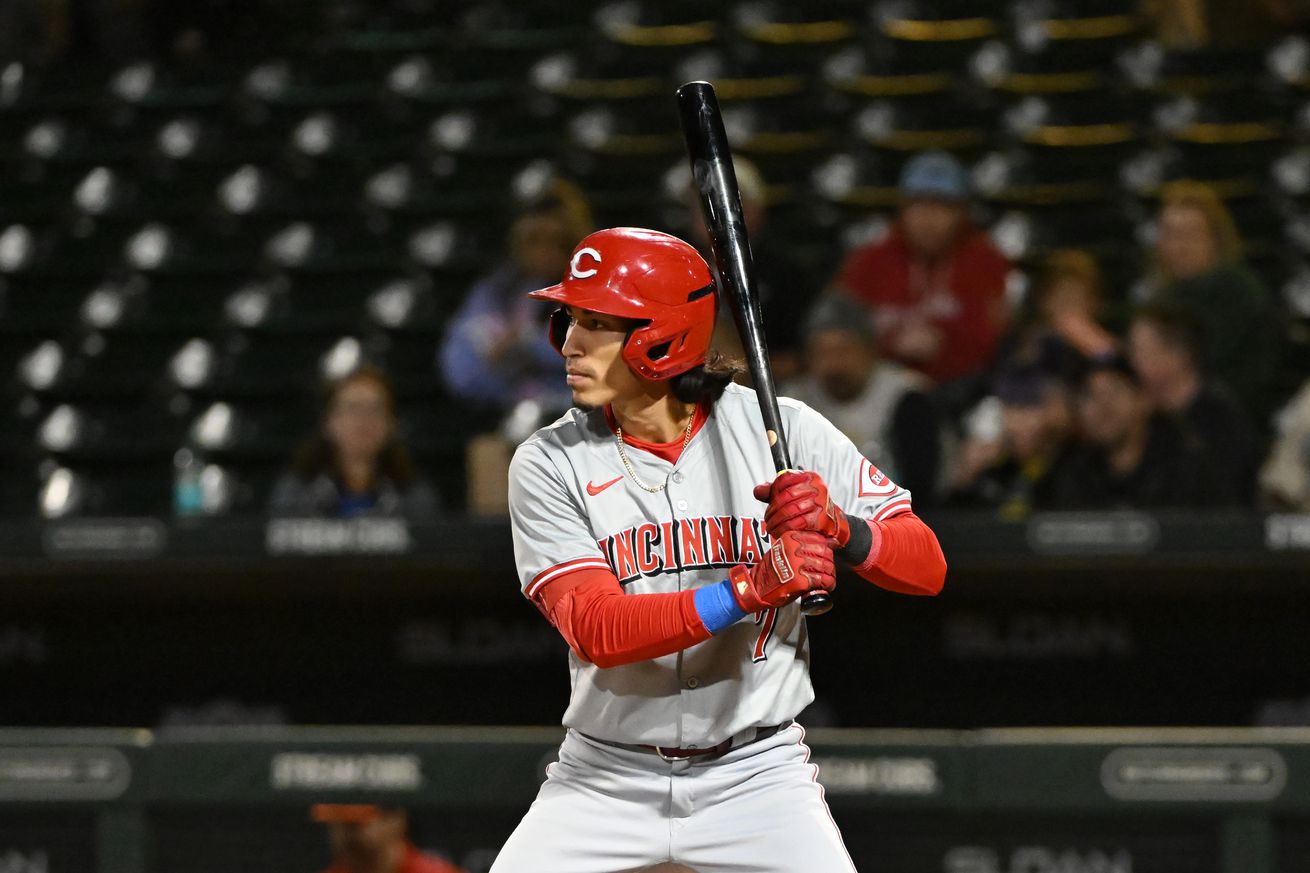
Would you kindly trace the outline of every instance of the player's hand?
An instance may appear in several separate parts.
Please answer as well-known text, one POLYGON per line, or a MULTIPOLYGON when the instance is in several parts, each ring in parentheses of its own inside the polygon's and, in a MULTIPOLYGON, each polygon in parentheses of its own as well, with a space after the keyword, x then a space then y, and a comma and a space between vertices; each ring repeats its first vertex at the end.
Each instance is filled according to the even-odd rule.
POLYGON ((850 536, 849 523, 844 512, 832 502, 826 485, 818 474, 811 471, 787 471, 778 476, 772 483, 764 483, 754 487, 754 496, 759 500, 769 502, 764 521, 768 534, 775 538, 787 531, 816 531, 828 537, 837 548, 843 548, 848 543, 850 536))
POLYGON ((752 566, 740 565, 730 568, 729 579, 732 592, 738 603, 748 613, 755 613, 768 608, 781 607, 811 590, 832 591, 836 586, 835 569, 830 541, 823 535, 813 531, 788 531, 775 538, 773 545, 764 559, 752 566))

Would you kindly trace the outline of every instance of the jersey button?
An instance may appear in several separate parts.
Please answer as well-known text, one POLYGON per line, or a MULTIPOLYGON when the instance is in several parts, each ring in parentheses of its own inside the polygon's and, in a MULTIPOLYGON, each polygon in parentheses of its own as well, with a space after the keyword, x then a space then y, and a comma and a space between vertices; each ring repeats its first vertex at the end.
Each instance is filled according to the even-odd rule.
POLYGON ((677 501, 676 506, 678 510, 683 511, 687 510, 688 504, 685 499, 681 499, 677 501))
POLYGON ((680 484, 684 481, 684 477, 683 473, 679 471, 673 473, 671 478, 672 482, 676 484, 680 484))
POLYGON ((697 689, 700 685, 700 681, 698 677, 693 676, 688 678, 686 682, 686 686, 690 689, 697 689))

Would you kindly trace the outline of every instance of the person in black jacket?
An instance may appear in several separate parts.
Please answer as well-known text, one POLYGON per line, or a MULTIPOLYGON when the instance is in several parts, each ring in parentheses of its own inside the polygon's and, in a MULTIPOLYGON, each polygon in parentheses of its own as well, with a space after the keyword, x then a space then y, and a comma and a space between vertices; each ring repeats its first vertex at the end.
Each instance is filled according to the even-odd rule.
POLYGON ((1129 353, 1147 394, 1160 412, 1172 417, 1199 442, 1205 460, 1206 503, 1250 505, 1253 501, 1258 455, 1256 432, 1245 410, 1226 386, 1207 378, 1203 370, 1205 358, 1202 330, 1197 320, 1183 309, 1156 304, 1142 307, 1133 317, 1128 338, 1129 353))
POLYGON ((1073 455, 1071 401, 1066 383, 1057 375, 1033 363, 1005 368, 994 381, 991 403, 999 406, 999 435, 995 440, 973 435, 963 445, 951 500, 958 507, 995 507, 1005 519, 1024 519, 1031 511, 1055 508, 1057 497, 1054 487, 1073 455))
POLYGON ((1067 509, 1157 508, 1195 506, 1205 501, 1207 494, 1202 453, 1198 442, 1170 417, 1156 414, 1138 374, 1126 358, 1117 353, 1092 360, 1078 399, 1078 417, 1083 439, 1082 447, 1062 470, 1053 487, 1056 506, 1067 509))

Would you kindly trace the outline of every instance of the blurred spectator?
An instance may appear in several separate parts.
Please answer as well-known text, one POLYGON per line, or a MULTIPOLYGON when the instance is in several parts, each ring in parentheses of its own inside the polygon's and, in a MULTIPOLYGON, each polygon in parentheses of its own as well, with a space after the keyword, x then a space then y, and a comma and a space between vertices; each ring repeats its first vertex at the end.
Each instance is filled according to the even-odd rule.
POLYGON ((994 438, 975 433, 961 448, 952 502, 964 506, 997 507, 1005 518, 1020 519, 1037 509, 1049 509, 1056 506, 1055 484, 1070 462, 1072 421, 1071 400, 1065 383, 1050 372, 1031 365, 1001 373, 994 388, 1001 415, 999 433, 994 438))
POLYGON ((1199 325, 1187 313, 1159 305, 1140 308, 1131 322, 1128 345, 1133 365, 1156 409, 1175 417, 1196 437, 1204 454, 1206 502, 1251 504, 1253 496, 1258 452, 1255 432, 1244 410, 1227 389, 1206 379, 1203 373, 1204 359, 1203 342, 1199 325))
POLYGON ((341 3, 322 3, 311 0, 177 0, 100 0, 129 6, 148 7, 145 15, 155 53, 183 63, 202 62, 265 50, 273 46, 285 45, 290 37, 306 40, 322 29, 321 19, 331 16, 331 10, 341 3))
POLYGON ((403 517, 411 521, 429 521, 438 511, 437 493, 419 477, 410 454, 395 434, 395 398, 387 377, 378 369, 366 365, 331 385, 319 431, 299 446, 290 469, 276 484, 270 499, 270 513, 280 516, 344 518, 363 516, 403 517))
POLYGON ((1114 352, 1117 345, 1115 338, 1101 326, 1098 319, 1102 302, 1102 288, 1100 271, 1094 258, 1085 251, 1067 249, 1052 252, 1042 265, 1035 288, 1019 321, 1006 337, 996 358, 1003 364, 1032 364, 1072 381, 1079 380, 1088 360, 1114 352))
POLYGON ((0 66, 13 60, 42 64, 65 58, 76 59, 76 63, 122 63, 149 56, 187 62, 235 55, 282 42, 289 33, 302 37, 313 32, 321 14, 311 0, 296 3, 285 0, 115 0, 0 0, 0 66))
POLYGON ((1275 418, 1277 429, 1271 453, 1260 472, 1260 487, 1263 501, 1269 509, 1277 511, 1310 512, 1310 382, 1307 382, 1275 418))
MULTIPOLYGON (((776 380, 781 381, 801 373, 804 354, 802 330, 807 312, 818 294, 820 282, 794 259, 789 241, 776 236, 768 222, 767 185, 755 165, 745 158, 733 157, 733 164, 748 232, 755 277, 772 371, 776 380)), ((691 239, 713 265, 710 241, 699 200, 691 183, 690 172, 684 160, 675 171, 677 178, 686 180, 677 186, 685 191, 691 239)), ((713 346, 732 356, 744 357, 728 302, 721 296, 719 314, 713 346)))
POLYGON ((1304 0, 1183 0, 1141 0, 1141 12, 1154 31, 1156 38, 1168 48, 1191 49, 1206 47, 1249 47, 1264 44, 1282 35, 1292 28, 1304 26, 1308 17, 1304 0))
POLYGON ((0 0, 0 66, 12 61, 45 64, 72 57, 79 64, 106 62, 123 63, 150 53, 144 22, 148 0, 0 0))
POLYGON ((1149 295, 1153 301, 1169 304, 1190 313, 1200 325, 1207 354, 1205 372, 1230 386, 1257 422, 1264 422, 1271 407, 1270 386, 1278 364, 1282 332, 1271 297, 1259 279, 1242 262, 1242 242, 1231 214, 1211 187, 1197 182, 1174 182, 1165 187, 1159 216, 1154 283, 1149 295))
POLYGON ((1078 421, 1085 444, 1064 467, 1053 484, 1053 499, 1060 508, 1112 509, 1117 508, 1151 508, 1194 505, 1206 497, 1199 446, 1170 418, 1156 414, 1135 370, 1125 358, 1118 354, 1093 360, 1078 400, 1078 421))
POLYGON ((70 27, 69 56, 78 60, 95 59, 119 63, 135 60, 150 52, 148 25, 159 15, 160 10, 203 4, 167 2, 163 0, 59 0, 58 4, 65 8, 70 27))
POLYGON ((0 68, 13 62, 36 64, 45 64, 57 58, 67 40, 67 22, 61 11, 44 0, 0 0, 0 68))
POLYGON ((463 873, 459 868, 448 862, 420 852, 409 840, 407 813, 402 809, 359 804, 316 804, 310 813, 314 820, 327 825, 333 863, 324 873, 463 873))
POLYGON ((852 252, 835 280, 837 287, 872 307, 879 333, 879 350, 883 357, 917 369, 941 384, 980 372, 988 364, 1009 321, 1005 291, 1010 264, 968 217, 968 178, 961 164, 945 152, 929 152, 915 156, 906 165, 899 180, 900 214, 887 237, 852 252))
POLYGON ((560 374, 559 355, 548 340, 546 326, 552 307, 547 303, 527 298, 527 292, 556 283, 567 270, 573 247, 592 229, 590 211, 577 187, 557 179, 543 197, 528 205, 514 221, 509 235, 509 260, 474 284, 448 325, 438 358, 447 386, 460 400, 506 412, 522 401, 535 401, 559 412, 571 406, 571 395, 560 374))
POLYGON ((927 392, 930 384, 924 377, 895 363, 878 360, 874 319, 865 307, 843 296, 832 295, 822 299, 807 319, 804 332, 806 375, 783 385, 782 392, 815 408, 852 440, 863 455, 873 461, 886 475, 915 494, 916 505, 930 505, 937 490, 943 442, 937 413, 927 392))

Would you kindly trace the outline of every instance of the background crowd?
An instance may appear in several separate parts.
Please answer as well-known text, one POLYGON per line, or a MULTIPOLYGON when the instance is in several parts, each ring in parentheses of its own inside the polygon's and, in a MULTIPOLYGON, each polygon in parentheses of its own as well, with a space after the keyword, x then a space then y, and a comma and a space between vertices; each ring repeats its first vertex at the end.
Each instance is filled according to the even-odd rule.
MULTIPOLYGON (((917 505, 995 508, 1012 518, 1035 510, 1304 505, 1304 472, 1289 477, 1285 468, 1297 466, 1298 405, 1280 391, 1281 315, 1276 299, 1243 263, 1242 242, 1222 200, 1204 184, 1180 180, 1164 189, 1147 260, 1150 269, 1133 288, 1124 311, 1107 311, 1099 264, 1084 250, 1054 250, 1032 276, 1021 276, 971 218, 969 177, 961 163, 942 151, 910 159, 899 178, 899 211, 882 236, 854 249, 829 277, 803 277, 785 264, 785 247, 755 242, 767 333, 782 392, 818 408, 894 478, 913 491, 917 505)), ((525 299, 523 290, 549 283, 566 269, 571 243, 580 237, 587 214, 577 187, 562 181, 514 223, 508 262, 476 284, 451 322, 440 357, 450 389, 470 403, 492 404, 507 416, 507 438, 524 437, 522 421, 537 423, 565 408, 558 356, 543 341, 546 310, 525 299)), ((758 240, 768 238, 755 169, 739 159, 738 172, 758 240)), ((719 345, 733 348, 731 318, 722 314, 719 345)))
MULTIPOLYGON (((546 309, 525 292, 559 281, 575 242, 602 224, 646 224, 709 247, 681 160, 669 167, 669 124, 604 108, 644 84, 620 54, 560 59, 543 36, 549 15, 489 0, 461 18, 432 0, 160 3, 153 0, 0 0, 0 102, 16 123, 2 155, 13 192, 0 234, 0 320, 23 314, 7 298, 46 293, 33 263, 110 254, 105 279, 79 308, 83 328, 11 327, 45 340, 15 355, 22 393, 18 455, 40 452, 41 514, 120 511, 122 494, 79 502, 78 478, 118 487, 73 431, 96 435, 94 374, 104 360, 102 334, 163 300, 170 270, 219 273, 204 249, 232 244, 234 292, 210 323, 169 313, 194 337, 172 363, 208 356, 215 362, 162 404, 173 420, 194 416, 190 403, 217 401, 195 419, 191 445, 176 455, 179 511, 428 517, 447 510, 502 511, 504 469, 513 446, 569 405, 560 360, 545 338, 546 309), (276 343, 332 303, 334 281, 353 307, 367 291, 370 325, 332 323, 332 330, 383 332, 382 353, 352 335, 340 338, 319 415, 296 409, 306 442, 288 459, 272 387, 235 384, 312 352, 276 343), (506 88, 506 105, 527 110, 516 151, 463 77, 506 88), (190 171, 218 208, 154 222, 151 199, 183 188, 190 171), (460 44, 498 27, 523 69, 463 69, 478 58, 460 44), (93 148, 98 132, 155 132, 161 153, 138 165, 135 145, 111 159, 93 148), (234 485, 201 455, 233 456, 250 433, 259 446, 238 457, 250 482, 234 485), (533 125, 562 123, 535 148, 552 153, 532 174, 499 155, 533 156, 533 125), (85 91, 76 69, 127 65, 105 94, 85 91), (513 176, 516 200, 446 205, 443 196, 479 201, 513 176), (401 276, 374 291, 350 284, 353 274, 401 276), (450 463, 444 435, 469 447, 462 463, 450 463), (115 221, 151 221, 125 242, 115 221), (195 233, 189 243, 169 236, 168 220, 195 233), (424 336, 405 320, 427 305, 424 336), (303 207, 324 217, 280 226, 303 207), (664 203, 649 186, 663 171, 664 203), (340 59, 340 80, 319 60, 340 59)), ((737 162, 773 368, 783 393, 815 406, 915 496, 917 506, 995 510, 1012 519, 1044 509, 1202 507, 1310 510, 1310 393, 1303 352, 1288 349, 1292 286, 1268 287, 1296 269, 1299 200, 1310 186, 1310 152, 1258 166, 1259 179, 1225 175, 1236 155, 1302 135, 1243 116, 1243 95, 1268 96, 1270 76, 1281 81, 1283 107, 1309 79, 1306 43, 1277 40, 1305 28, 1307 9, 1298 0, 1117 2, 1110 17, 1072 0, 1066 4, 993 4, 978 36, 957 39, 933 4, 853 4, 840 10, 852 27, 881 32, 863 50, 867 76, 898 88, 923 85, 923 46, 940 45, 953 80, 919 99, 867 100, 799 43, 762 54, 746 17, 723 20, 723 76, 764 89, 775 66, 797 65, 864 139, 846 152, 754 150, 763 163, 737 162), (1044 212, 1043 189, 1077 189, 1033 163, 1046 124, 1060 136, 1109 136, 1099 172, 1116 204, 1050 236, 1041 225, 1077 219, 1081 193, 1044 212), (1070 73, 1029 27, 1057 13, 1110 31, 1068 44, 1105 54, 1070 73), (1147 130, 1169 146, 1144 155, 1188 158, 1137 185, 1128 146, 1147 130), (1221 56, 1250 80, 1229 91, 1187 66, 1221 56), (956 100, 974 77, 992 92, 989 120, 975 123, 956 100), (959 129, 982 138, 959 147, 909 149, 892 138, 949 140, 959 129), (900 34, 888 21, 915 13, 928 37, 900 34), (1150 122, 1133 114, 1143 93, 1154 103, 1150 122), (824 201, 831 175, 856 180, 824 201), (1024 97, 1022 78, 1050 81, 1024 97), (1132 65, 1153 56, 1158 69, 1148 75, 1132 65), (1260 234, 1249 252, 1238 226, 1260 234), (1003 198, 1026 185, 1031 200, 1003 198)), ((567 19, 625 43, 619 19, 670 27, 683 7, 598 4, 567 19)), ((777 99, 742 117, 779 143, 804 141, 804 103, 777 99)), ((740 351, 730 317, 721 312, 715 346, 740 351)), ((30 482, 19 482, 13 505, 31 506, 30 482)))

